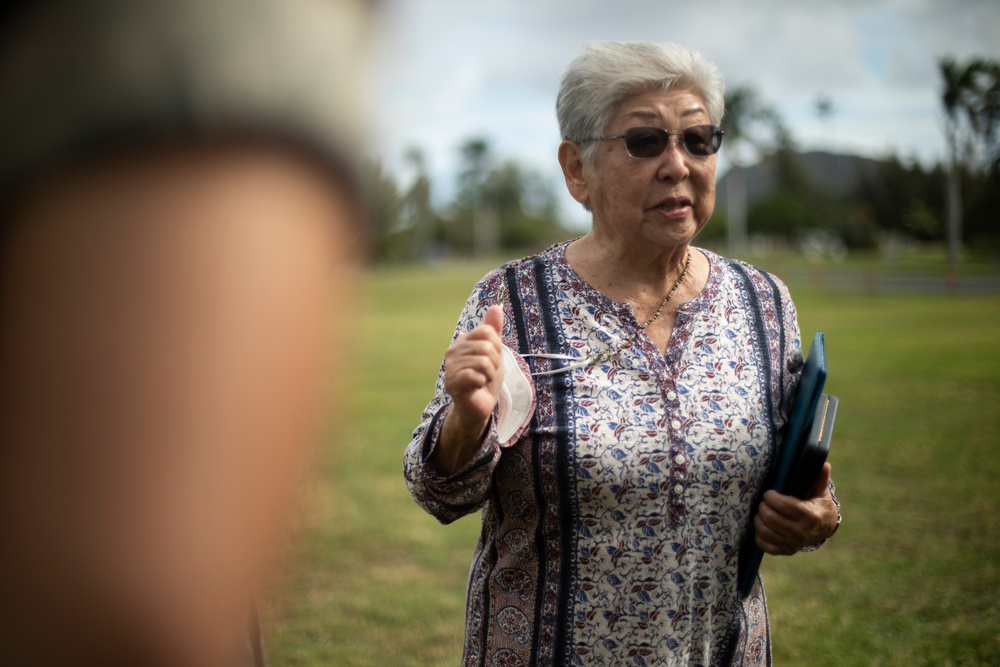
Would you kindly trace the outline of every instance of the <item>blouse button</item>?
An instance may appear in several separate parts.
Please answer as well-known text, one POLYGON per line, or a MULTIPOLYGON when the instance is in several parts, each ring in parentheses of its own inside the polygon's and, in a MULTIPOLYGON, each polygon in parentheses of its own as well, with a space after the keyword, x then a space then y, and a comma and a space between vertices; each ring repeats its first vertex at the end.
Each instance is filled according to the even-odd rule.
POLYGON ((682 485, 680 484, 676 484, 673 490, 675 494, 679 495, 683 493, 684 489, 682 485))
POLYGON ((676 419, 671 421, 670 425, 672 429, 676 430, 680 429, 681 425, 681 423, 676 419))
POLYGON ((672 390, 667 392, 667 396, 668 400, 674 401, 677 397, 677 393, 672 390))
POLYGON ((674 460, 677 465, 682 465, 684 464, 686 460, 684 456, 680 454, 678 454, 675 458, 674 460))

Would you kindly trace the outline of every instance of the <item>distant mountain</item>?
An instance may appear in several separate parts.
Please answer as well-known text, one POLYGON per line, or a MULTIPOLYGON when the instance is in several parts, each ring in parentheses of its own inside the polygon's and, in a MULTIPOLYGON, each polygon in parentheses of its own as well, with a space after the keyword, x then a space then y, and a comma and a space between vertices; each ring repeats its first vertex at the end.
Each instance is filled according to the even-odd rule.
MULTIPOLYGON (((818 151, 792 154, 808 180, 816 189, 839 194, 848 193, 856 189, 862 178, 876 174, 882 162, 875 160, 852 155, 842 155, 818 151)), ((747 200, 748 207, 774 193, 777 188, 778 158, 771 156, 755 166, 737 168, 745 173, 747 200)), ((727 184, 733 169, 729 169, 717 183, 716 208, 724 211, 727 207, 727 184)))

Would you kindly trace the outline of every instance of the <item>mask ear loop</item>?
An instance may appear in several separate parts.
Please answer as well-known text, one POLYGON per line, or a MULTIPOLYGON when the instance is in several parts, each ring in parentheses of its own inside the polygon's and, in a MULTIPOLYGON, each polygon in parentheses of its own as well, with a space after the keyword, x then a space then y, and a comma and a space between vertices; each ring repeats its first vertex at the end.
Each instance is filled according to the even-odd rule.
MULTIPOLYGON (((596 364, 614 355, 609 351, 604 352, 582 358, 570 355, 545 353, 529 353, 519 354, 523 358, 539 358, 553 360, 578 362, 569 365, 545 371, 536 371, 529 374, 533 376, 545 376, 565 373, 596 364)), ((496 299, 496 305, 503 306, 506 298, 506 283, 501 280, 496 299)))
POLYGON ((546 371, 540 371, 531 373, 532 376, 538 376, 553 375, 572 371, 577 369, 589 367, 610 360, 617 354, 617 350, 606 350, 583 358, 574 356, 558 354, 525 354, 520 356, 525 357, 532 357, 559 360, 574 361, 578 362, 562 367, 546 371))
POLYGON ((569 355, 537 353, 538 354, 522 354, 521 356, 527 358, 532 357, 556 360, 573 361, 578 362, 573 364, 546 371, 538 371, 530 373, 533 376, 538 376, 553 375, 568 372, 591 365, 596 361, 588 357, 582 358, 569 355))
MULTIPOLYGON (((530 376, 546 376, 564 373, 591 366, 610 359, 616 354, 610 350, 583 357, 562 354, 540 353, 519 353, 522 358, 538 358, 563 361, 573 361, 577 363, 545 371, 530 372, 530 376)), ((494 304, 504 307, 507 291, 506 282, 501 278, 494 304)))

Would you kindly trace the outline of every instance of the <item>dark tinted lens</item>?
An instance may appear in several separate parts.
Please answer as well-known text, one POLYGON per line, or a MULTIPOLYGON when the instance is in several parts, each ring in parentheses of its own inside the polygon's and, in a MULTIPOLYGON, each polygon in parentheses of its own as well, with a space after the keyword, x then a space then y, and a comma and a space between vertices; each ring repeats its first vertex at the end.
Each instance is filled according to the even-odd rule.
POLYGON ((634 157, 641 158, 655 157, 663 153, 668 141, 668 133, 658 128, 640 127, 627 129, 624 134, 625 145, 628 153, 634 157))
POLYGON ((701 125, 689 127, 682 132, 682 139, 686 149, 691 155, 704 156, 715 154, 719 149, 721 142, 721 135, 718 131, 718 128, 712 125, 701 125))

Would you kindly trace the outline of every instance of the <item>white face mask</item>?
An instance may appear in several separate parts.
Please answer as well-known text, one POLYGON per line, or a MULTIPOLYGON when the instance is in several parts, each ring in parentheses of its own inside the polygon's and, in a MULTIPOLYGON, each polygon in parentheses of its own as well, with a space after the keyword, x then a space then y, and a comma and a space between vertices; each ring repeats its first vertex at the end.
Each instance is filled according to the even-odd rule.
POLYGON ((522 357, 503 344, 502 352, 505 374, 498 401, 497 418, 498 439, 501 447, 508 447, 514 444, 527 427, 533 416, 536 408, 535 388, 527 365, 522 357))

